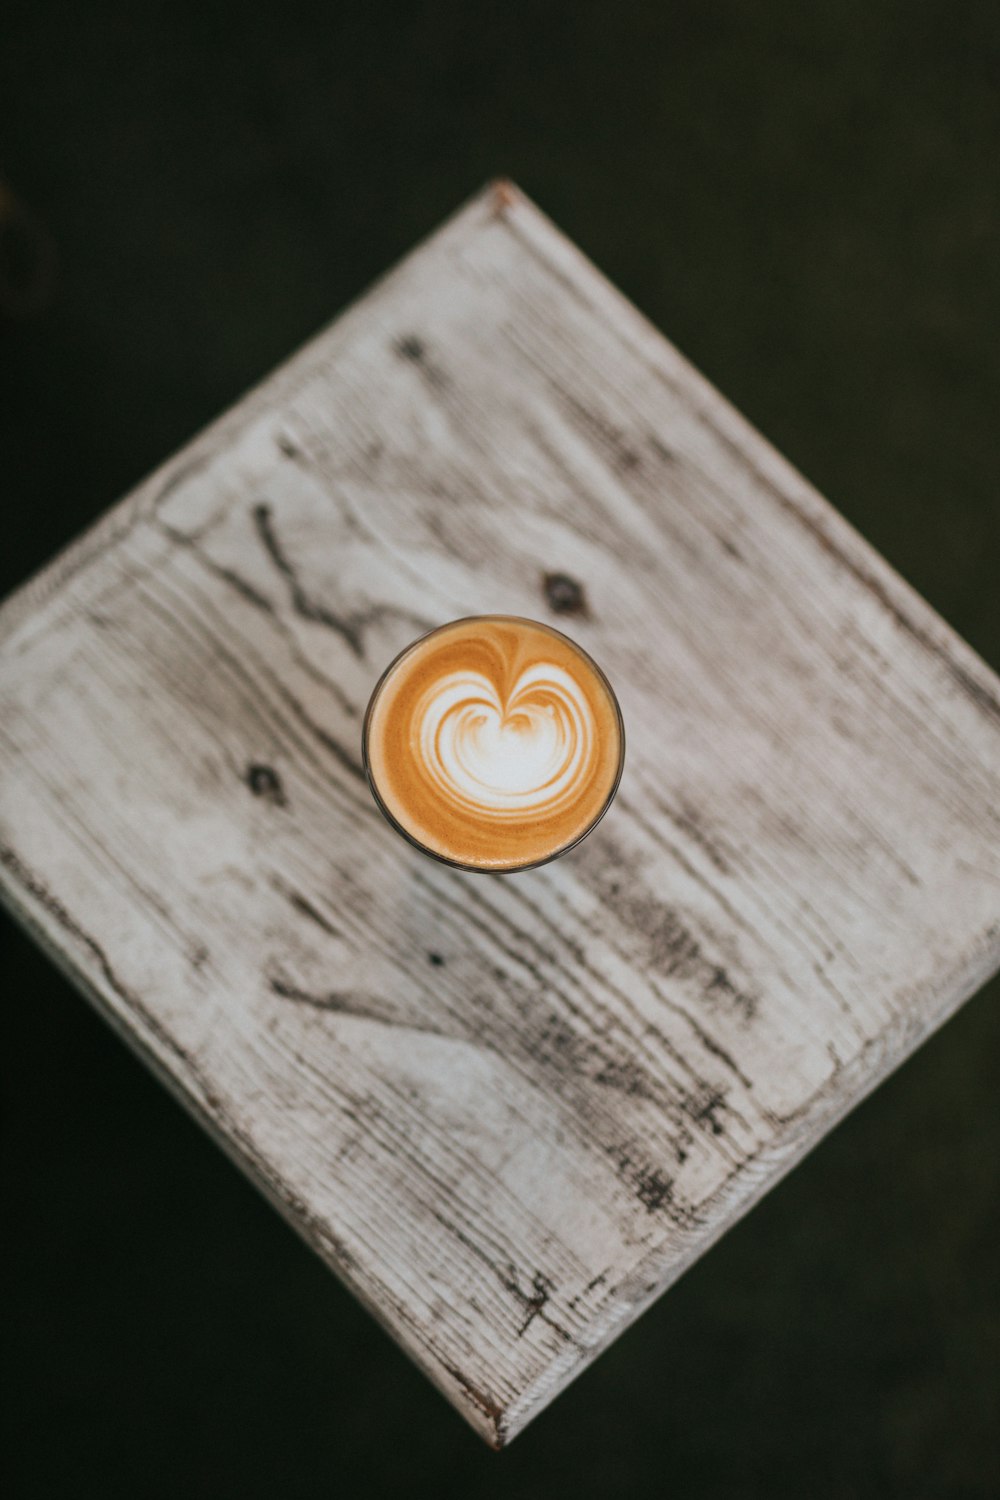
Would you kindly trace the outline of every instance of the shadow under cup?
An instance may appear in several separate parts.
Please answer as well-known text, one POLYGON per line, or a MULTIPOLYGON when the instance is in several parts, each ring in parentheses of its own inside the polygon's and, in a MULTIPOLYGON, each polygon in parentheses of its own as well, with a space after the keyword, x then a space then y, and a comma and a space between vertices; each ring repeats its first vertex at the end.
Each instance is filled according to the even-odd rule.
POLYGON ((546 624, 515 616, 486 614, 453 621, 414 641, 389 664, 370 697, 362 732, 363 764, 374 799, 392 827, 423 853, 454 867, 475 872, 510 872, 537 867, 568 852, 590 833, 610 806, 621 778, 625 751, 624 725, 616 696, 604 672, 577 643, 546 624))

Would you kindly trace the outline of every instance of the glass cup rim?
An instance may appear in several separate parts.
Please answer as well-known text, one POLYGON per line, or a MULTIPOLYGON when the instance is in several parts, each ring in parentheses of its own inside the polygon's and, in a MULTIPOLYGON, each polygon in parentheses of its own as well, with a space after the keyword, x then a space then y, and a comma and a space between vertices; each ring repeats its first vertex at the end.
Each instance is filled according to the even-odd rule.
POLYGON ((564 632, 546 622, 519 615, 493 612, 482 614, 461 616, 429 629, 418 636, 394 656, 379 676, 371 692, 363 719, 361 739, 362 764, 368 787, 379 810, 390 826, 416 850, 444 865, 468 873, 490 875, 515 874, 540 867, 562 857, 573 850, 598 826, 613 802, 623 775, 626 749, 624 720, 617 696, 607 675, 586 649, 564 632), (402 660, 431 637, 453 627, 480 621, 507 621, 543 630, 561 639, 582 656, 602 684, 613 707, 617 724, 619 753, 616 773, 605 801, 592 821, 568 843, 538 859, 502 867, 485 866, 456 860, 430 848, 403 826, 388 807, 380 792, 371 767, 368 749, 370 724, 375 705, 384 686, 402 660))

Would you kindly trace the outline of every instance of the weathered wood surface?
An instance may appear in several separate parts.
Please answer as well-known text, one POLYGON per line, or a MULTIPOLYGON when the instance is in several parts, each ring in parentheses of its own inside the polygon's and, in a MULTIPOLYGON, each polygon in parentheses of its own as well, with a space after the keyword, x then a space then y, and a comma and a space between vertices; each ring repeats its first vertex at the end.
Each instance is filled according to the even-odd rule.
POLYGON ((1000 964, 1000 685, 974 654, 514 189, 485 192, 245 402, 164 467, 14 600, 0 615, 0 877, 8 903, 488 1440, 503 1444, 1000 964), (424 860, 383 823, 361 777, 358 732, 367 695, 386 661, 417 633, 450 618, 484 610, 532 615, 565 627, 607 668, 623 704, 630 751, 618 802, 597 832, 570 858, 519 877, 466 876, 424 860))

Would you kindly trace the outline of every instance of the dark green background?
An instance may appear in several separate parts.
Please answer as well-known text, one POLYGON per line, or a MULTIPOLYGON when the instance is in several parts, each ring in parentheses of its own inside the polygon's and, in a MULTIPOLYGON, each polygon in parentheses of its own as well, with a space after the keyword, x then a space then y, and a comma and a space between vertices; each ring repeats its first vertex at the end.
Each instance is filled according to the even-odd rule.
MULTIPOLYGON (((0 12, 0 170, 53 234, 61 261, 56 297, 40 316, 0 327, 0 590, 7 591, 301 341, 492 174, 510 173, 996 667, 1000 662, 999 392, 1000 388, 1000 11, 994 3, 617 3, 449 0, 426 4, 34 3, 0 12)), ((984 992, 500 1457, 489 1452, 18 931, 0 927, 3 1006, 6 1460, 16 1497, 300 1497, 434 1494, 440 1497, 978 1497, 998 1494, 997 985, 984 992)))

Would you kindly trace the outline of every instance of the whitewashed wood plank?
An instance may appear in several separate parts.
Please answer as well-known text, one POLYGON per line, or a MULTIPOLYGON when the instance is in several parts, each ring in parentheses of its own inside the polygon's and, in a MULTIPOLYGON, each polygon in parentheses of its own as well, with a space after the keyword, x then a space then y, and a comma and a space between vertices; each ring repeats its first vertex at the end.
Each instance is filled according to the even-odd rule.
POLYGON ((145 483, 0 611, 0 891, 51 953, 488 1440, 501 1446, 1000 965, 1000 684, 977 657, 518 192, 504 183, 478 197, 271 379, 145 483), (423 859, 382 823, 361 777, 359 735, 364 704, 385 661, 423 629, 478 610, 519 613, 559 622, 607 668, 623 705, 630 753, 618 801, 597 832, 568 859, 515 877, 463 875, 423 859))

